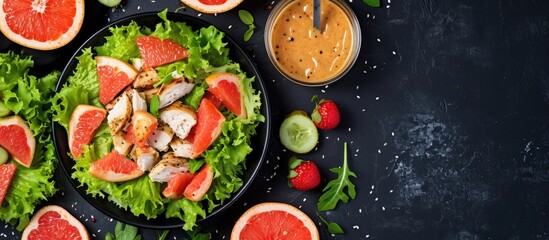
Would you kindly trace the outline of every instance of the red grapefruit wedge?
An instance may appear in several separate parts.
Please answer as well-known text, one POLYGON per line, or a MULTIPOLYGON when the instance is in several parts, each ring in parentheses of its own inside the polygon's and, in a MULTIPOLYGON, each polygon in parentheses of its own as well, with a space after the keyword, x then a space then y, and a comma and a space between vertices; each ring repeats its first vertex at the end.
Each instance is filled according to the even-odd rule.
POLYGON ((239 76, 231 73, 218 73, 210 76, 205 79, 209 87, 209 91, 219 99, 220 99, 222 104, 233 113, 239 117, 246 118, 247 114, 242 92, 242 85, 241 80, 239 76))
POLYGON ((199 107, 197 111, 197 122, 193 129, 193 141, 191 153, 191 158, 195 158, 199 156, 203 152, 218 138, 221 133, 222 127, 226 120, 225 118, 212 102, 205 98, 203 98, 199 107))
POLYGON ((162 193, 164 197, 171 199, 178 199, 184 197, 183 193, 187 187, 195 177, 195 175, 187 172, 181 173, 177 173, 168 181, 167 186, 163 191, 162 193))
POLYGON ((0 145, 18 162, 27 168, 31 166, 34 155, 36 143, 31 131, 28 126, 22 118, 16 115, 0 119, 0 145))
POLYGON ((129 159, 117 152, 114 150, 102 158, 92 163, 88 173, 100 179, 110 182, 119 182, 131 180, 139 177, 145 173, 138 167, 139 166, 135 162, 129 159))
POLYGON ((87 231, 84 225, 74 217, 67 211, 61 207, 56 205, 50 205, 42 208, 37 212, 36 212, 23 232, 22 236, 22 240, 40 240, 45 239, 68 240, 88 240, 90 239, 87 231))
POLYGON ((76 107, 72 113, 69 122, 68 129, 69 149, 75 160, 79 157, 82 152, 84 146, 91 142, 96 131, 99 127, 105 118, 107 113, 105 109, 89 105, 85 105, 81 104, 76 107))
POLYGON ((199 201, 206 194, 210 187, 213 181, 214 174, 212 169, 210 168, 208 164, 205 164, 194 178, 185 189, 183 195, 188 199, 194 201, 199 201))
POLYGON ((157 37, 151 36, 139 36, 136 40, 143 62, 143 67, 155 67, 174 62, 188 57, 187 49, 172 41, 167 39, 161 39, 157 37))
POLYGON ((0 0, 0 31, 10 40, 26 47, 39 50, 50 50, 59 48, 72 41, 79 31, 83 22, 85 5, 83 0, 49 0, 45 1, 15 0, 0 0))
POLYGON ((303 240, 319 239, 319 235, 318 230, 314 222, 303 212, 297 208, 285 203, 271 202, 264 202, 256 205, 247 210, 238 220, 233 227, 230 240, 251 239, 267 239, 290 240, 298 239, 303 240))
POLYGON ((17 167, 16 164, 2 164, 4 165, 0 165, 0 206, 1 206, 4 199, 10 186, 17 167))
POLYGON ((114 58, 106 56, 97 56, 96 59, 97 68, 97 73, 100 83, 100 89, 99 98, 102 104, 105 105, 115 98, 117 94, 134 81, 138 74, 138 71, 131 65, 121 60, 114 58))
POLYGON ((201 12, 208 13, 220 13, 228 11, 232 9, 238 5, 243 1, 241 0, 181 0, 183 3, 196 10, 201 12))

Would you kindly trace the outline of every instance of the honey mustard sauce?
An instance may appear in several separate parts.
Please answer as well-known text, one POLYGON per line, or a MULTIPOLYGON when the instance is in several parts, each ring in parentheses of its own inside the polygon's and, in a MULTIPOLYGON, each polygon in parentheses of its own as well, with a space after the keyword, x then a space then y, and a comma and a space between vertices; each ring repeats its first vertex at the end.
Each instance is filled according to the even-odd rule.
POLYGON ((343 70, 348 61, 352 42, 351 24, 347 15, 336 5, 328 0, 322 0, 321 20, 322 32, 313 27, 313 0, 296 0, 285 8, 275 21, 273 28, 271 45, 276 59, 281 70, 292 77, 304 82, 322 82, 334 76, 343 70))

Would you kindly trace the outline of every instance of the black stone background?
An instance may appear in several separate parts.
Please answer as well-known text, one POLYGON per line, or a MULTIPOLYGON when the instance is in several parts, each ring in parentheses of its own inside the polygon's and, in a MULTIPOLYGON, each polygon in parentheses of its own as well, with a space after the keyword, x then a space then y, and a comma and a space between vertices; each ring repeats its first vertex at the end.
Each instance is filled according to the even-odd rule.
MULTIPOLYGON (((326 87, 309 88, 296 85, 283 78, 273 67, 266 55, 263 39, 264 27, 271 5, 280 1, 246 0, 233 11, 216 15, 200 14, 188 7, 177 12, 203 18, 224 31, 248 51, 263 76, 271 103, 273 132, 266 161, 255 181, 242 198, 218 217, 201 222, 202 232, 211 232, 214 239, 229 238, 232 225, 245 210, 257 203, 268 201, 286 202, 300 208, 317 223, 316 203, 323 186, 336 176, 328 169, 342 165, 343 142, 349 142, 349 166, 356 174, 357 198, 321 215, 330 221, 339 223, 345 231, 344 235, 331 236, 323 225, 317 226, 323 239, 549 239, 549 19, 549 2, 538 0, 489 0, 483 1, 461 0, 446 1, 426 0, 382 1, 382 8, 370 8, 360 0, 346 1, 356 13, 361 24, 363 37, 361 52, 355 65, 343 79, 326 87), (283 149, 277 137, 278 128, 284 115, 295 109, 313 110, 312 95, 335 100, 341 108, 342 122, 336 130, 322 131, 319 145, 313 152, 299 156, 317 162, 323 177, 322 186, 311 192, 302 192, 291 189, 286 185, 287 159, 292 155, 283 149), (242 37, 247 28, 238 18, 238 9, 246 9, 253 14, 257 28, 249 42, 243 42, 242 37)), ((87 0, 85 23, 77 38, 66 47, 51 52, 35 51, 19 47, 1 36, 0 51, 22 50, 34 56, 38 70, 62 69, 77 47, 96 31, 111 21, 136 13, 168 9, 173 12, 181 6, 177 0, 127 0, 123 8, 113 9, 101 6, 95 0, 87 0)), ((114 230, 115 222, 89 205, 74 191, 59 168, 56 178, 59 193, 43 205, 56 204, 63 206, 84 223, 94 239, 103 239, 106 232, 114 230)), ((7 225, 0 228, 0 239, 19 239, 20 233, 7 225)), ((158 230, 139 229, 145 239, 156 239, 158 230)), ((181 229, 172 229, 168 239, 178 239, 186 236, 181 229)))

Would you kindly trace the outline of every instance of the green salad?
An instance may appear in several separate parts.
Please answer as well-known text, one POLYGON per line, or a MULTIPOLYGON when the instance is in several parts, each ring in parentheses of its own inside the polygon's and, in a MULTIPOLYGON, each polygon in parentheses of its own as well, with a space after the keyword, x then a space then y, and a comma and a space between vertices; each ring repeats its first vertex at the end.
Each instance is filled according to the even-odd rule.
POLYGON ((260 111, 261 103, 260 92, 251 86, 256 77, 248 77, 240 68, 239 64, 229 58, 229 49, 224 41, 224 33, 212 26, 195 30, 185 23, 169 21, 166 10, 158 14, 162 20, 153 29, 139 25, 133 21, 127 25, 109 28, 111 35, 105 38, 106 42, 102 45, 83 49, 77 58, 78 63, 73 73, 53 100, 53 119, 68 130, 68 123, 72 112, 77 105, 85 104, 103 107, 99 100, 99 81, 96 71, 95 56, 110 56, 131 63, 141 56, 135 40, 139 36, 153 36, 163 39, 169 39, 186 48, 189 54, 185 59, 155 68, 160 79, 169 79, 174 72, 192 81, 195 85, 192 91, 181 100, 187 105, 196 110, 208 87, 204 79, 209 75, 220 72, 234 73, 239 76, 243 84, 243 97, 247 112, 247 119, 239 118, 226 109, 221 110, 226 119, 221 134, 213 144, 198 158, 189 160, 191 172, 196 170, 206 163, 213 169, 214 177, 212 184, 206 195, 200 201, 194 202, 185 198, 174 200, 163 197, 161 193, 166 184, 152 181, 146 174, 134 180, 116 183, 104 181, 94 177, 88 173, 91 163, 111 152, 113 148, 113 140, 108 126, 104 121, 96 132, 91 144, 85 146, 83 152, 75 163, 72 177, 80 182, 90 196, 105 198, 137 216, 143 215, 150 220, 162 215, 168 218, 179 218, 184 222, 183 228, 190 231, 196 224, 198 216, 203 217, 225 201, 243 185, 242 175, 245 170, 246 157, 251 151, 251 137, 256 134, 256 126, 265 120, 260 111))
POLYGON ((59 72, 55 71, 41 78, 29 74, 29 70, 35 63, 29 56, 25 57, 13 52, 0 53, 0 102, 13 114, 18 115, 24 119, 36 141, 36 147, 33 162, 29 169, 10 158, 7 163, 17 164, 17 169, 10 185, 6 196, 0 208, 0 220, 16 226, 17 230, 22 231, 27 225, 38 203, 54 195, 57 190, 54 185, 53 177, 57 161, 51 134, 50 124, 53 110, 51 108, 52 104, 50 100, 54 93, 55 86, 59 76, 59 72))

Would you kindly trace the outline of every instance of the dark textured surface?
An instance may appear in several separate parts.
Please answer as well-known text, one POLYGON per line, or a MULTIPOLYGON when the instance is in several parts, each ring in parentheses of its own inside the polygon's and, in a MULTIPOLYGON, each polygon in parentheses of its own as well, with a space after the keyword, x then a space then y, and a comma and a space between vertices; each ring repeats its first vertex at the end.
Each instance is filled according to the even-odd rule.
MULTIPOLYGON (((300 208, 317 222, 316 203, 322 188, 309 192, 300 192, 289 188, 286 183, 287 160, 292 154, 283 150, 276 136, 282 117, 295 109, 312 110, 314 106, 309 100, 314 95, 332 99, 339 104, 342 114, 342 124, 335 130, 321 132, 321 138, 317 149, 301 157, 317 161, 323 177, 323 185, 336 176, 327 169, 342 165, 343 141, 349 142, 350 168, 357 173, 357 198, 321 215, 330 221, 338 222, 347 233, 332 238, 345 239, 548 239, 549 229, 549 2, 537 0, 473 1, 466 0, 444 1, 427 0, 383 2, 382 8, 374 9, 357 0, 349 3, 359 18, 363 33, 361 53, 353 69, 341 80, 327 87, 309 88, 293 84, 277 73, 267 58, 263 41, 263 32, 271 1, 246 1, 235 10, 215 16, 204 14, 200 16, 231 36, 250 52, 265 80, 273 110, 273 135, 266 161, 254 183, 241 199, 221 216, 201 223, 202 230, 213 234, 214 239, 228 238, 233 223, 249 207, 260 202, 271 201, 286 202, 300 208), (247 28, 238 18, 237 9, 246 9, 254 15, 257 28, 251 40, 243 43, 242 37, 247 28)), ((176 0, 129 1, 123 9, 104 8, 89 0, 85 27, 76 41, 83 41, 108 21, 139 12, 162 10, 166 7, 173 11, 180 6, 176 0)), ((92 236, 103 239, 105 232, 114 230, 114 221, 92 208, 75 193, 59 171, 57 181, 61 192, 48 202, 62 205, 85 223, 92 236)), ((75 42, 63 50, 53 63, 47 63, 55 54, 45 52, 31 52, 47 66, 61 69, 79 43, 75 42)), ((15 239, 21 234, 9 227, 0 227, 0 238, 15 239)), ((157 231, 140 229, 145 239, 156 239, 157 231)), ((19 48, 1 38, 2 51, 19 48)), ((186 236, 180 229, 173 229, 168 239, 186 236)), ((188 8, 177 12, 196 16, 200 14, 188 8)), ((324 226, 319 226, 322 238, 331 238, 324 226)))

